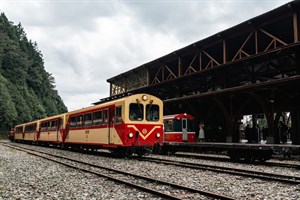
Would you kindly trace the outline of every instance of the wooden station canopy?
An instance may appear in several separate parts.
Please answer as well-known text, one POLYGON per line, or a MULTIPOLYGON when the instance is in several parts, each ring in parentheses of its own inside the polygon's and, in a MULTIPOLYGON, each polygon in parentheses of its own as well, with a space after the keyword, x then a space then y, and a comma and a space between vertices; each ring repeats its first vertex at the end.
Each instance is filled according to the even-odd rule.
POLYGON ((106 80, 110 83, 110 96, 116 95, 128 92, 149 92, 165 99, 171 99, 206 93, 244 86, 248 87, 253 84, 260 84, 264 82, 277 81, 280 79, 286 79, 298 80, 299 68, 296 69, 296 52, 299 51, 299 15, 300 1, 293 1, 278 8, 249 20, 238 25, 204 39, 196 42, 176 51, 106 80))
POLYGON ((300 1, 292 1, 264 14, 260 15, 228 29, 196 42, 121 74, 107 80, 110 84, 110 94, 111 98, 128 93, 146 92, 157 96, 163 99, 165 104, 165 114, 188 112, 205 121, 209 119, 213 112, 212 102, 217 106, 219 111, 226 120, 222 122, 229 132, 234 130, 236 125, 232 123, 233 118, 239 119, 242 114, 264 113, 269 120, 269 127, 274 129, 276 123, 271 117, 277 112, 297 110, 298 131, 300 128, 299 96, 300 90, 300 45, 299 41, 300 9, 300 1))

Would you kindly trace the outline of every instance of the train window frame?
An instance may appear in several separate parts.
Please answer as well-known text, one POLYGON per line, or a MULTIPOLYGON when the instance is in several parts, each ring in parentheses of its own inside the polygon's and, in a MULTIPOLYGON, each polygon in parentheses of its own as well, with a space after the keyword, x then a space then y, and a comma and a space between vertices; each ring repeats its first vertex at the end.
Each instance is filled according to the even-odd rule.
POLYGON ((25 128, 25 133, 30 133, 36 131, 36 124, 29 124, 31 125, 26 125, 25 128))
POLYGON ((101 126, 103 121, 103 114, 102 110, 98 110, 98 111, 92 113, 93 123, 92 121, 93 126, 101 126))
POLYGON ((116 120, 115 118, 115 124, 121 124, 122 122, 122 106, 117 106, 115 109, 115 116, 116 120))
POLYGON ((19 127, 16 128, 16 133, 23 133, 23 126, 19 127))
POLYGON ((80 128, 83 127, 83 115, 77 115, 76 118, 76 128, 80 128))
POLYGON ((85 114, 84 115, 84 125, 82 126, 87 127, 93 126, 92 125, 92 120, 93 122, 92 117, 92 113, 87 113, 85 114))
POLYGON ((173 119, 166 119, 168 120, 164 120, 164 131, 167 132, 172 132, 173 130, 173 119))
POLYGON ((173 131, 176 132, 182 132, 182 119, 174 119, 173 122, 173 131))
POLYGON ((50 130, 51 129, 51 125, 50 121, 47 121, 46 124, 47 129, 45 130, 50 130))
POLYGON ((130 103, 129 106, 129 119, 132 121, 142 121, 144 118, 144 105, 140 103, 130 103))
POLYGON ((108 123, 108 109, 104 109, 103 112, 103 125, 107 125, 108 123))
POLYGON ((151 121, 155 122, 159 121, 160 117, 159 116, 160 109, 159 105, 155 104, 147 104, 146 107, 146 119, 147 121, 151 121))
POLYGON ((47 130, 48 127, 46 126, 46 122, 41 122, 41 125, 40 130, 43 131, 47 130))
POLYGON ((70 116, 70 120, 69 124, 70 128, 76 128, 76 116, 72 116, 71 118, 70 116))
POLYGON ((57 130, 58 126, 58 121, 56 120, 52 120, 50 124, 51 124, 51 126, 50 130, 57 130))

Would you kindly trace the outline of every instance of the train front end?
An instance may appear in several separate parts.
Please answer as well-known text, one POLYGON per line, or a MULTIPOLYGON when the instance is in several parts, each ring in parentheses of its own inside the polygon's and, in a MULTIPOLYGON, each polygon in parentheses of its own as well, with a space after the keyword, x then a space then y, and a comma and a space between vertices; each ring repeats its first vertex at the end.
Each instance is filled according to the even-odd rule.
POLYGON ((153 147, 162 146, 163 142, 163 102, 158 98, 154 96, 147 94, 137 94, 126 98, 124 108, 125 106, 124 119, 124 125, 123 144, 126 148, 129 153, 135 153, 140 156, 144 155, 150 152, 153 147))

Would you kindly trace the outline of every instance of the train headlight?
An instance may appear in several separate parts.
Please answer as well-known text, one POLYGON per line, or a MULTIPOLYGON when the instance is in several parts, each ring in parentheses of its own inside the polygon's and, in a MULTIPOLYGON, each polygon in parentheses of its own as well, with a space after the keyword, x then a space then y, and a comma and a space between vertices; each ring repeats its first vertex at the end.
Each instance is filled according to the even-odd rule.
POLYGON ((160 138, 160 133, 156 133, 156 138, 160 138))
POLYGON ((148 99, 147 95, 143 95, 142 98, 143 101, 147 101, 148 99))
POLYGON ((133 136, 133 133, 129 133, 128 136, 130 138, 134 137, 133 136))

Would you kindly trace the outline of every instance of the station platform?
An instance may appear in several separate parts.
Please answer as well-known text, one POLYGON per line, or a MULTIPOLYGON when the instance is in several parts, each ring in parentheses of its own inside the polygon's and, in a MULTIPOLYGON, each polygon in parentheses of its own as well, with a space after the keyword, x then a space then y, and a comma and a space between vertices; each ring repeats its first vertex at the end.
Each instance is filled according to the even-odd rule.
POLYGON ((285 156, 296 155, 300 155, 300 145, 295 145, 287 143, 285 144, 272 144, 250 143, 229 143, 207 142, 197 142, 193 143, 177 142, 165 142, 164 147, 165 151, 172 152, 172 153, 179 152, 203 152, 207 151, 222 152, 226 152, 228 156, 234 160, 247 159, 256 160, 256 159, 264 161, 270 159, 274 155, 281 155, 285 156))

